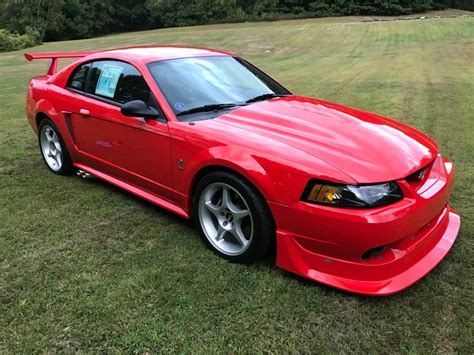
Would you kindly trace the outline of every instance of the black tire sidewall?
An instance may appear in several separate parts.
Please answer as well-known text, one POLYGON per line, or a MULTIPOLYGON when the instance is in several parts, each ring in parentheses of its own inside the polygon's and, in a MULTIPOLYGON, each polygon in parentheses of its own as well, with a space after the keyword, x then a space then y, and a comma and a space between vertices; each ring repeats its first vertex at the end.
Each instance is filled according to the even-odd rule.
POLYGON ((193 197, 193 218, 205 245, 221 257, 230 261, 246 263, 247 262, 253 262, 265 257, 272 248, 275 238, 275 229, 272 215, 264 199, 255 187, 250 183, 236 174, 228 172, 221 171, 210 173, 202 178, 197 185, 193 197), (245 252, 239 255, 233 256, 227 255, 216 249, 208 239, 200 223, 198 207, 200 197, 205 188, 209 185, 216 182, 220 182, 229 185, 238 191, 246 201, 252 215, 253 227, 253 235, 251 244, 245 252))
POLYGON ((38 142, 40 153, 45 164, 49 171, 53 172, 54 174, 61 175, 67 175, 72 173, 73 169, 72 160, 71 162, 70 156, 61 134, 59 130, 52 120, 44 118, 46 119, 41 120, 38 127, 38 142), (58 170, 54 170, 50 167, 45 158, 42 150, 41 143, 41 133, 45 126, 51 127, 58 136, 58 137, 63 155, 63 162, 61 168, 58 170))

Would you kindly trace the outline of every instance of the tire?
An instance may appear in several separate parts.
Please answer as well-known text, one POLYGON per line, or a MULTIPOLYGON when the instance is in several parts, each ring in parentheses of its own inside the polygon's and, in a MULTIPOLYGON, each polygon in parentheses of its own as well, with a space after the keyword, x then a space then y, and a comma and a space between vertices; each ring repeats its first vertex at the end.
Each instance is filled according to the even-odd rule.
POLYGON ((39 147, 43 160, 50 171, 58 175, 67 175, 73 172, 74 170, 69 153, 63 139, 54 123, 50 119, 46 119, 41 120, 38 129, 38 139, 39 147))
POLYGON ((204 243, 219 256, 230 261, 244 263, 253 262, 265 257, 274 246, 275 238, 275 227, 272 215, 264 199, 255 187, 239 176, 229 172, 220 171, 208 174, 200 180, 193 195, 193 217, 204 243))

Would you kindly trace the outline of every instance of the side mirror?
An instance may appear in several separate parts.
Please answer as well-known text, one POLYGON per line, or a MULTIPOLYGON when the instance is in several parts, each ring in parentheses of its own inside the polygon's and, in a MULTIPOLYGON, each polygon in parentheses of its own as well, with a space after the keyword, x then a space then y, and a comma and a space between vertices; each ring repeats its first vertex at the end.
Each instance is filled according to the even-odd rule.
POLYGON ((140 100, 134 100, 126 103, 122 105, 121 110, 122 115, 127 116, 136 117, 151 118, 155 118, 159 117, 159 111, 156 109, 147 105, 144 101, 140 100))

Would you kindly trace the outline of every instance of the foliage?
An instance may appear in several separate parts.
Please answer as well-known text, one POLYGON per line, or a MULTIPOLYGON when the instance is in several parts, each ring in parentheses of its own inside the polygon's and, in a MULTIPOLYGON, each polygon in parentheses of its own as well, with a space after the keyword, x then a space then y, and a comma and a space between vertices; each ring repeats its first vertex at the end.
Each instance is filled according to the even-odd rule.
POLYGON ((38 32, 40 41, 86 38, 116 32, 122 32, 174 26, 183 26, 221 22, 232 22, 265 19, 273 19, 297 17, 313 17, 351 15, 398 15, 425 11, 449 6, 474 10, 473 0, 299 0, 4 0, 0 5, 0 27, 23 35, 29 27, 38 32))
POLYGON ((447 0, 443 2, 449 7, 462 9, 472 11, 474 11, 474 0, 447 0))
POLYGON ((24 34, 20 35, 17 33, 13 33, 6 30, 0 28, 0 52, 7 51, 17 50, 30 47, 40 43, 40 36, 38 32, 30 27, 27 27, 24 34))
POLYGON ((164 27, 181 26, 193 25, 211 23, 221 19, 239 17, 245 14, 238 5, 236 0, 222 0, 208 1, 204 0, 198 1, 189 1, 161 0, 153 2, 151 9, 156 9, 156 17, 158 21, 157 25, 163 25, 164 27))
POLYGON ((62 30, 66 21, 64 14, 65 0, 5 0, 0 7, 0 27, 3 27, 10 31, 22 34, 26 32, 27 28, 31 28, 39 33, 41 42, 45 37, 46 32, 51 33, 58 32, 62 30))

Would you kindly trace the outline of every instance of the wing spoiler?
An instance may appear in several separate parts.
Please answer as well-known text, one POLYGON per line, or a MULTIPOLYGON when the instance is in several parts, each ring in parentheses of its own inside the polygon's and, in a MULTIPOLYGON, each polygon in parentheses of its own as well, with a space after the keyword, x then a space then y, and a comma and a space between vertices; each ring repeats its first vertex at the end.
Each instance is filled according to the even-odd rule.
POLYGON ((41 53, 25 53, 24 56, 26 60, 30 61, 38 59, 50 59, 51 61, 46 75, 52 75, 56 73, 57 69, 57 63, 58 59, 63 58, 78 58, 86 56, 95 53, 93 52, 45 52, 41 53))

